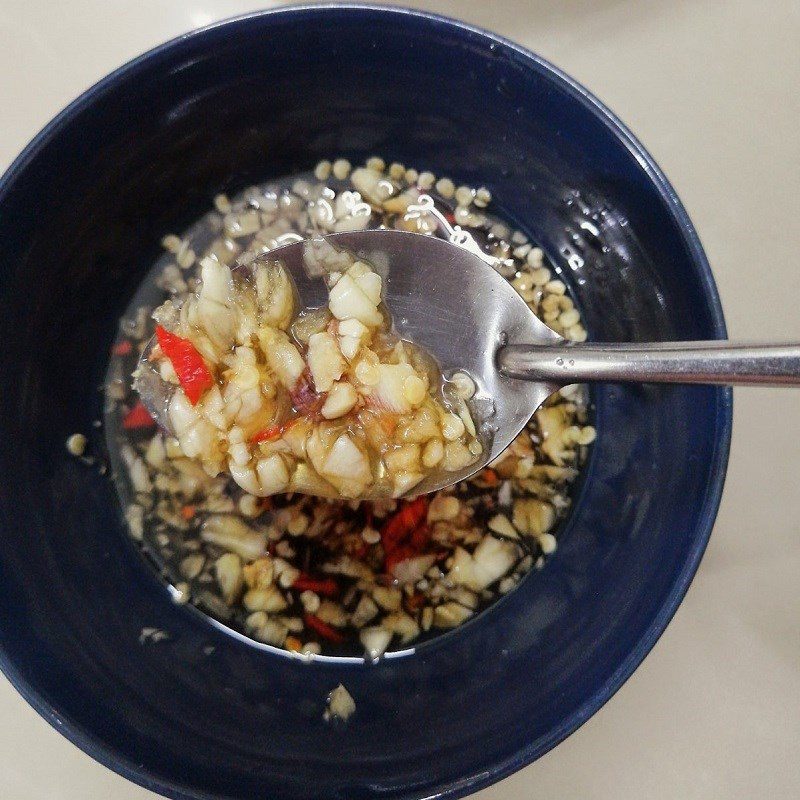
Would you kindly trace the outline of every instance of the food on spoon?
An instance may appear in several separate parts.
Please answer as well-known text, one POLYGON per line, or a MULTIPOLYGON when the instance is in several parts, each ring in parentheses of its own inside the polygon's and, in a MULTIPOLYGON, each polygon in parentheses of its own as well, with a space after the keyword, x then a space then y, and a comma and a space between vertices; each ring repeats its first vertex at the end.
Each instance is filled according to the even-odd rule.
POLYGON ((368 263, 319 239, 307 245, 307 261, 327 282, 329 297, 327 307, 299 312, 292 281, 281 262, 264 255, 235 270, 213 258, 202 259, 200 287, 177 309, 170 300, 155 310, 157 344, 149 355, 150 366, 175 387, 166 413, 184 456, 199 462, 210 476, 227 472, 243 490, 261 498, 284 491, 343 498, 399 497, 412 492, 426 476, 443 471, 457 472, 475 462, 482 449, 470 411, 461 396, 443 394, 441 377, 431 356, 393 332, 381 299, 382 278, 368 263))

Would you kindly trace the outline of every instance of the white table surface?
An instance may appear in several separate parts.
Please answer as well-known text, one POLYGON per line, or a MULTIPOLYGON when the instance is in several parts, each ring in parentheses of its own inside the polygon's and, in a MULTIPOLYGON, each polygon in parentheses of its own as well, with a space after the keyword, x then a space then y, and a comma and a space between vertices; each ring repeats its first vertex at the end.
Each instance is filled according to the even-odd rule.
MULTIPOLYGON (((737 389, 732 457, 720 515, 703 564, 674 621, 642 666, 610 702, 579 731, 537 763, 474 797, 482 800, 529 798, 600 800, 800 798, 800 496, 797 491, 800 466, 800 391, 737 389)), ((732 337, 800 340, 800 133, 800 4, 795 0, 492 0, 433 0, 418 5, 491 28, 534 49, 590 88, 628 123, 670 177, 700 232, 720 289, 732 337)), ((4 168, 27 142, 60 108, 104 74, 142 51, 188 29, 272 3, 223 0, 1 0, 0 17, 0 168, 4 168)), ((13 800, 150 800, 156 797, 95 763, 37 717, 5 680, 0 678, 0 796, 13 800)))

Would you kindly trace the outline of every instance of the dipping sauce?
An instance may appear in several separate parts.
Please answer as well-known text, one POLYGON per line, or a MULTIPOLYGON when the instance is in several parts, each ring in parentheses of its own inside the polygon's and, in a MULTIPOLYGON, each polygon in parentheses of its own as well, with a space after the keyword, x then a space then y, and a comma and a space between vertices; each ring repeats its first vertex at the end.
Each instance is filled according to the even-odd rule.
POLYGON ((152 311, 170 298, 178 305, 196 292, 201 276, 200 264, 207 256, 232 267, 239 258, 257 258, 284 244, 331 232, 384 226, 435 235, 439 223, 421 207, 420 197, 431 196, 437 209, 454 223, 466 227, 485 250, 499 259, 499 269, 541 319, 567 338, 581 342, 587 335, 565 284, 537 246, 501 219, 490 193, 375 157, 354 171, 346 160, 319 163, 313 173, 248 188, 233 199, 219 195, 214 209, 181 235, 164 236, 164 253, 147 276, 123 316, 106 377, 105 431, 120 498, 131 535, 170 586, 176 602, 187 603, 255 640, 309 657, 322 655, 377 658, 386 650, 406 649, 470 620, 543 566, 556 549, 560 523, 570 511, 572 486, 578 477, 595 434, 589 422, 588 394, 580 387, 567 387, 551 397, 507 451, 485 470, 447 490, 413 500, 385 498, 373 502, 334 500, 288 492, 260 498, 246 492, 224 472, 212 478, 194 459, 187 458, 178 440, 159 432, 131 387, 131 375, 156 327, 152 311))

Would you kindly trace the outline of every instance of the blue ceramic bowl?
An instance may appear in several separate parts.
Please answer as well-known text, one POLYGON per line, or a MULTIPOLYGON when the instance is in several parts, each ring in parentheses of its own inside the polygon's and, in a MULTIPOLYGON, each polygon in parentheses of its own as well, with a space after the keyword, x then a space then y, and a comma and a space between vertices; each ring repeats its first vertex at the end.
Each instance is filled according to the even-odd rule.
POLYGON ((238 19, 177 39, 131 62, 90 89, 41 132, 0 181, 0 425, 2 482, 0 486, 0 664, 12 683, 44 717, 89 754, 136 782, 174 798, 414 798, 463 796, 531 762, 576 729, 613 694, 648 652, 678 607, 706 546, 722 489, 731 427, 731 395, 726 389, 603 386, 595 394, 599 435, 580 496, 553 561, 479 619, 408 656, 389 658, 376 667, 299 662, 251 646, 215 627, 193 610, 176 606, 122 529, 110 482, 65 453, 64 438, 100 417, 99 386, 119 314, 159 250, 159 238, 200 216, 215 193, 311 167, 318 159, 344 153, 355 161, 377 153, 472 184, 488 184, 504 213, 543 244, 574 290, 593 338, 611 340, 722 338, 726 331, 711 274, 693 227, 663 174, 620 122, 580 86, 534 55, 491 34, 439 17, 384 8, 331 6, 286 9, 238 19), (341 681, 356 699, 357 713, 343 730, 322 723, 325 696, 341 681), (150 625, 170 632, 169 640, 142 646, 139 632, 150 625))

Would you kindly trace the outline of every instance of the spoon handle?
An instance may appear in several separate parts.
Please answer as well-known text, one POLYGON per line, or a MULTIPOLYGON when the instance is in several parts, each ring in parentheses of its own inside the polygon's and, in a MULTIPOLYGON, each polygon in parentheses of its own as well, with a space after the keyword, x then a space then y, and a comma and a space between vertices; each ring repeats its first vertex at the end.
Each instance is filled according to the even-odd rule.
POLYGON ((532 381, 548 382, 562 385, 595 381, 778 386, 800 386, 800 343, 770 344, 736 343, 726 341, 694 342, 618 343, 536 345, 509 345, 500 349, 497 355, 498 369, 507 376, 532 381))

